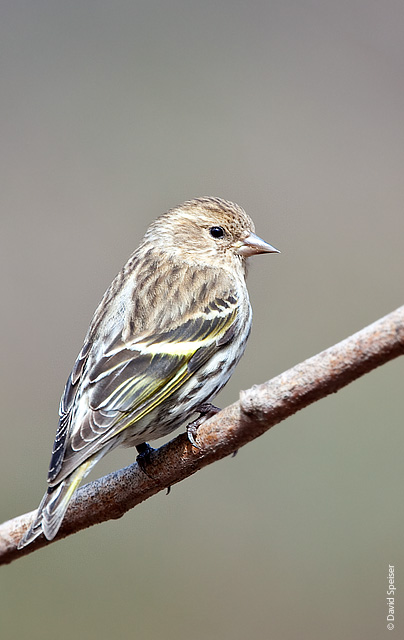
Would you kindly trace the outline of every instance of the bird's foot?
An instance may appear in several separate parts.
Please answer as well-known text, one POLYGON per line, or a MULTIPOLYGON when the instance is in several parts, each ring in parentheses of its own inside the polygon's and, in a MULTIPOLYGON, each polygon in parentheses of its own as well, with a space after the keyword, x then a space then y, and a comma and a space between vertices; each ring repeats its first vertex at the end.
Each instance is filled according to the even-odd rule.
POLYGON ((188 438, 192 445, 193 446, 201 451, 201 448, 196 441, 196 437, 199 426, 208 419, 217 414, 221 409, 217 407, 210 403, 204 403, 199 405, 195 411, 200 414, 199 418, 187 425, 186 429, 188 438))
POLYGON ((138 453, 136 460, 141 470, 149 477, 151 477, 147 471, 147 467, 150 463, 151 454, 156 450, 146 442, 145 442, 136 446, 138 453))

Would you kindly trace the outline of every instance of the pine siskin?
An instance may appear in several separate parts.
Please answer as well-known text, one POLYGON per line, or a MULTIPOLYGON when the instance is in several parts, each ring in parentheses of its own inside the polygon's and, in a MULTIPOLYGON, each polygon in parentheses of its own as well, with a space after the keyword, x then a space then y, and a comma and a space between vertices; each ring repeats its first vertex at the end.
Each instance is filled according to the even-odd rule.
POLYGON ((215 396, 228 380, 244 351, 251 326, 252 314, 245 282, 247 257, 261 253, 278 253, 276 249, 255 235, 252 219, 237 205, 218 198, 201 198, 187 202, 159 217, 148 229, 140 245, 106 291, 94 315, 82 348, 68 380, 60 403, 59 420, 48 476, 48 489, 39 507, 34 522, 19 544, 20 548, 30 543, 43 532, 47 539, 53 539, 61 524, 70 499, 82 480, 101 457, 118 445, 135 446, 144 452, 146 440, 159 438, 172 432, 193 414, 204 412, 204 404, 215 396))

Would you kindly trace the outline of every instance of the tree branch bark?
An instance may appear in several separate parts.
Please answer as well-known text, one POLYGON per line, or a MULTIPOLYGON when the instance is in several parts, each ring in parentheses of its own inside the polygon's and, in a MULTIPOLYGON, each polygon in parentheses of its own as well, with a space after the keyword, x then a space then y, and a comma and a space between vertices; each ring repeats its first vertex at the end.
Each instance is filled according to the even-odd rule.
POLYGON ((119 518, 130 509, 158 492, 179 482, 207 465, 232 453, 297 411, 327 395, 335 392, 371 370, 404 353, 404 305, 393 312, 332 347, 299 364, 269 381, 240 393, 240 400, 226 408, 200 426, 197 438, 200 449, 193 447, 184 433, 154 452, 147 470, 149 475, 143 473, 136 462, 127 467, 83 486, 72 499, 61 528, 54 540, 50 542, 41 536, 30 545, 18 551, 17 543, 29 526, 36 512, 24 514, 0 525, 0 564, 5 564, 85 528, 107 520, 119 518))

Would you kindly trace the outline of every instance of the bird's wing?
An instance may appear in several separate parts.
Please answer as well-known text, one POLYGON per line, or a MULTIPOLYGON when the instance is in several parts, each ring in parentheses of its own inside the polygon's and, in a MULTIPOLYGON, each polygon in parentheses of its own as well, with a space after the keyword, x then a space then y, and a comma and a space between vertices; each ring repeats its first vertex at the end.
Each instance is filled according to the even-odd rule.
POLYGON ((59 428, 56 436, 48 479, 51 485, 56 485, 87 459, 95 454, 113 438, 140 420, 164 401, 189 379, 212 357, 215 352, 231 340, 235 332, 238 306, 234 294, 211 300, 202 313, 196 314, 170 330, 123 341, 121 336, 114 339, 94 365, 85 366, 91 347, 84 345, 67 384, 61 403, 59 428), (86 398, 89 406, 81 420, 74 406, 77 390, 82 380, 83 371, 88 379, 87 388, 82 395, 81 402, 86 398))

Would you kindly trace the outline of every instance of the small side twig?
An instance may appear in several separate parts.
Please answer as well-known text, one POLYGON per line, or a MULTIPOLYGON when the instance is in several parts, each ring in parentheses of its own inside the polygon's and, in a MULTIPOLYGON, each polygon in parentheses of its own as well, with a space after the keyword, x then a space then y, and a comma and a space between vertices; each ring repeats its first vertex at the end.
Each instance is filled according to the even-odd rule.
MULTIPOLYGON (((106 520, 120 517, 130 509, 160 491, 183 480, 205 466, 230 454, 283 420, 309 404, 338 390, 371 370, 404 353, 404 306, 332 347, 299 364, 271 380, 241 393, 239 401, 224 409, 201 425, 197 434, 198 449, 192 446, 184 433, 152 453, 148 476, 144 474, 136 463, 83 486, 72 499, 61 528, 54 541, 106 520)), ((31 512, 8 521, 0 525, 0 564, 6 564, 19 557, 32 552, 51 543, 42 536, 21 551, 17 550, 17 543, 31 523, 35 512, 31 512)))

